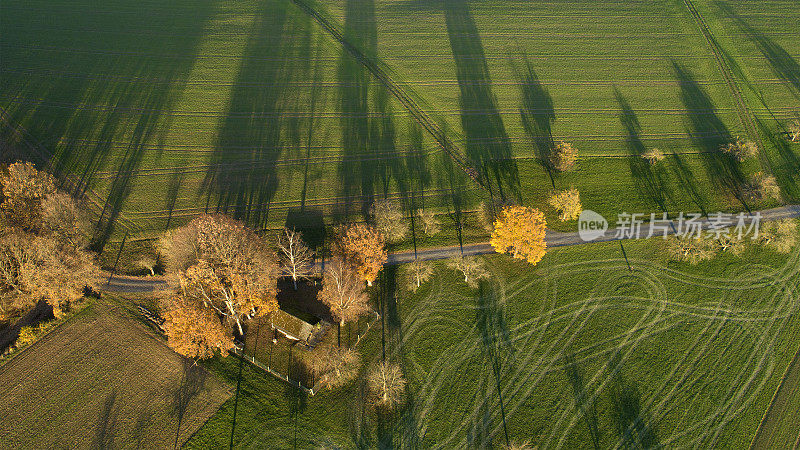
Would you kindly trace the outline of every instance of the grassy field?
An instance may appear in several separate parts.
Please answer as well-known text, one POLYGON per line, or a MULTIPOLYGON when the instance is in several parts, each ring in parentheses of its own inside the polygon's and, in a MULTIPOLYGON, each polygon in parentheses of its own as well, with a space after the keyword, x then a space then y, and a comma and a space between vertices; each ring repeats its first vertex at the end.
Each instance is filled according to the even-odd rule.
MULTIPOLYGON (((333 445, 343 448, 384 446, 435 448, 481 447, 503 443, 505 428, 511 440, 529 440, 544 448, 605 448, 637 442, 647 446, 737 448, 748 447, 790 361, 800 346, 795 290, 800 252, 785 256, 754 248, 739 258, 725 256, 696 266, 667 262, 658 249, 659 241, 625 243, 633 272, 628 270, 617 243, 553 249, 536 268, 498 256, 487 257, 494 278, 477 290, 469 290, 454 273, 440 264, 433 280, 414 295, 400 287, 402 275, 388 270, 375 292, 377 299, 399 299, 376 305, 384 312, 382 325, 360 345, 365 368, 380 360, 383 336, 388 358, 400 362, 409 381, 409 406, 391 416, 377 416, 363 405, 364 378, 347 388, 310 397, 299 396, 291 387, 246 367, 238 409, 236 447, 246 448, 333 445)), ((225 445, 229 438, 233 404, 230 400, 187 444, 191 448, 225 445)), ((237 364, 231 359, 211 361, 210 368, 232 381, 237 375, 237 364)))
POLYGON ((163 340, 114 301, 98 300, 64 324, 0 367, 0 393, 3 399, 0 409, 4 424, 0 429, 0 439, 5 448, 169 448, 184 442, 205 422, 230 395, 230 387, 203 369, 182 358, 167 347, 163 340))
MULTIPOLYGON (((11 126, 24 128, 32 150, 6 128, 1 137, 35 159, 49 161, 57 172, 70 175, 76 190, 90 189, 100 216, 99 239, 118 242, 124 230, 145 237, 205 210, 225 210, 258 226, 281 225, 299 209, 322 212, 326 220, 364 212, 372 196, 392 196, 444 211, 466 208, 487 197, 453 165, 394 98, 326 32, 289 0, 172 2, 55 2, 10 0, 5 2, 0 45, 4 58, 0 88, 0 103, 11 126)), ((775 172, 789 198, 796 198, 797 148, 773 137, 781 122, 797 111, 796 10, 784 1, 757 10, 746 2, 696 2, 742 78, 764 93, 764 102, 748 90, 747 101, 763 127, 767 156, 725 172, 716 153, 719 144, 743 133, 730 96, 703 36, 681 1, 633 2, 450 2, 343 0, 310 4, 331 16, 350 43, 381 63, 494 183, 494 193, 540 207, 551 188, 579 187, 585 206, 612 217, 619 212, 743 209, 722 187, 760 169, 775 172), (551 177, 533 157, 543 154, 552 139, 574 142, 582 156, 577 172, 551 177), (649 147, 660 147, 669 157, 658 169, 641 165, 637 155, 649 147)))

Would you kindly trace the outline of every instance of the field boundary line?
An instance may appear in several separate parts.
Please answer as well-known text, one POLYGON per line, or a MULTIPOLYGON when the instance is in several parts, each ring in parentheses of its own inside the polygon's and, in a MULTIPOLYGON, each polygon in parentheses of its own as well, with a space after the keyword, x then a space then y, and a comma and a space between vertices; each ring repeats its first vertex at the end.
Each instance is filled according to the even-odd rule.
POLYGON ((745 132, 752 141, 756 142, 759 148, 762 161, 766 156, 764 153, 764 146, 760 134, 755 126, 751 112, 745 100, 733 74, 722 53, 721 49, 718 44, 705 20, 696 8, 691 0, 684 0, 684 3, 697 24, 707 43, 711 50, 715 60, 726 84, 733 95, 738 115, 745 132))
POLYGON ((409 112, 418 124, 422 126, 433 138, 437 143, 466 174, 485 190, 490 191, 490 187, 485 182, 477 171, 468 161, 461 150, 417 104, 379 65, 346 39, 340 30, 330 21, 303 0, 292 0, 292 2, 308 15, 320 26, 326 31, 353 57, 377 79, 409 112))
MULTIPOLYGON (((67 317, 62 320, 57 324, 40 336, 37 337, 35 341, 18 351, 14 351, 9 355, 6 358, 0 359, 0 372, 2 372, 4 366, 34 346, 57 330, 61 329, 66 323, 71 323, 78 316, 82 313, 89 307, 94 305, 97 300, 95 298, 92 302, 87 302, 78 309, 73 312, 67 317)), ((39 322, 43 324, 47 322, 39 322)))
MULTIPOLYGON (((780 382, 775 390, 771 399, 769 405, 765 411, 748 448, 751 450, 753 449, 757 439, 763 430, 764 423, 773 410, 778 395, 785 383, 791 371, 796 365, 800 364, 800 346, 798 349, 783 375, 780 382)), ((800 434, 798 434, 798 440, 800 440, 800 434)), ((794 448, 797 448, 796 444, 794 448)))

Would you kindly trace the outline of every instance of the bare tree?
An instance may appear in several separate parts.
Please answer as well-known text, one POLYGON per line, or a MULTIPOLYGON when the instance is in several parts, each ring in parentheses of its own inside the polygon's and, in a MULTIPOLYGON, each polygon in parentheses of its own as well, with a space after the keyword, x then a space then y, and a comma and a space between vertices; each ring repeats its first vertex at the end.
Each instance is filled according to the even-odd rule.
POLYGON ((764 223, 759 231, 759 241, 779 253, 788 253, 797 245, 797 222, 792 219, 782 219, 764 223))
POLYGON ((312 374, 316 377, 319 383, 327 388, 332 389, 345 385, 354 379, 358 374, 359 370, 360 356, 355 350, 331 345, 324 345, 318 347, 305 355, 304 363, 312 374))
POLYGON ((294 289, 298 289, 297 283, 298 279, 307 279, 313 274, 314 262, 314 254, 306 245, 303 241, 301 233, 287 228, 284 228, 279 236, 277 244, 280 254, 281 267, 284 275, 291 277, 293 281, 294 289))
POLYGON ((368 296, 364 288, 363 282, 359 278, 355 270, 344 260, 337 258, 330 261, 323 276, 323 287, 319 294, 320 300, 330 307, 332 315, 338 320, 342 327, 346 322, 355 320, 368 311, 368 296))
POLYGON ((422 284, 429 280, 433 273, 433 267, 430 262, 421 260, 416 260, 405 265, 406 273, 406 286, 411 292, 415 292, 422 284))
POLYGON ((555 147, 551 153, 549 162, 553 168, 560 172, 571 171, 575 166, 577 161, 578 155, 577 149, 570 143, 560 141, 555 146, 555 147))
POLYGON ((464 282, 473 288, 477 288, 479 280, 489 278, 489 273, 484 264, 483 261, 474 256, 464 256, 450 259, 447 263, 449 267, 462 273, 464 277, 464 282))
POLYGON ((678 261, 685 261, 695 265, 702 261, 711 259, 716 256, 718 249, 717 245, 712 240, 705 236, 699 238, 683 236, 671 236, 667 241, 667 251, 671 259, 678 261))
POLYGON ((748 158, 750 158, 758 156, 758 147, 755 142, 749 141, 744 141, 738 138, 737 140, 722 146, 719 150, 729 155, 738 161, 741 162, 748 158))
POLYGON ((641 154, 642 158, 646 160, 650 165, 654 165, 661 161, 665 158, 664 154, 657 148, 652 148, 641 154))
POLYGON ((748 199, 754 201, 759 201, 771 198, 780 201, 782 199, 780 186, 778 184, 774 176, 766 175, 762 172, 756 172, 749 182, 745 183, 742 189, 743 195, 748 199))
POLYGON ((384 199, 375 201, 370 209, 373 216, 377 230, 383 234, 388 242, 398 242, 404 239, 407 234, 409 229, 404 216, 401 204, 397 200, 384 199))
POLYGON ((441 231, 440 223, 436 216, 433 212, 421 209, 417 210, 417 215, 423 228, 424 233, 429 236, 433 236, 437 234, 441 231))
POLYGON ((367 381, 369 390, 373 398, 372 403, 377 407, 389 410, 393 409, 398 406, 403 402, 406 385, 406 381, 399 366, 395 364, 384 361, 375 366, 370 372, 367 381))
POLYGON ((800 119, 796 119, 789 123, 788 127, 791 141, 796 142, 800 141, 800 119))

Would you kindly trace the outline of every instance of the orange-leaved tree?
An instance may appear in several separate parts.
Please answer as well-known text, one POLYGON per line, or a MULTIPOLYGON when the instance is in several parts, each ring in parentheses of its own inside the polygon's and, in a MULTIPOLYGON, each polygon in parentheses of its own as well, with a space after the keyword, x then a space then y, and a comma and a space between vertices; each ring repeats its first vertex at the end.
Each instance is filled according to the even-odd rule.
POLYGON ((337 243, 342 256, 354 267, 361 278, 371 286, 387 259, 384 236, 375 228, 364 224, 354 224, 344 228, 341 232, 337 243))
POLYGON ((54 315, 59 316, 83 299, 85 287, 95 287, 99 279, 99 269, 94 254, 87 250, 89 242, 89 222, 74 198, 56 188, 54 178, 45 172, 37 170, 32 164, 17 162, 0 171, 0 187, 2 191, 0 207, 0 321, 10 320, 22 314, 40 301, 46 301, 53 309, 54 315))
POLYGON ((277 257, 262 238, 239 222, 222 215, 202 215, 181 228, 167 234, 161 241, 161 245, 169 275, 177 281, 179 286, 168 301, 165 327, 170 345, 178 352, 191 357, 209 357, 211 352, 209 348, 228 349, 233 345, 231 329, 240 335, 244 334, 243 323, 255 317, 268 315, 278 309, 277 296, 277 280, 279 273, 277 257), (196 330, 187 332, 187 322, 193 318, 199 323, 191 326, 204 329, 202 337, 198 337, 196 330), (213 316, 222 324, 222 330, 214 323, 213 316), (220 337, 223 331, 227 337, 224 341, 220 337))
POLYGON ((491 245, 498 253, 509 253, 515 258, 525 259, 532 264, 538 263, 546 253, 545 235, 546 231, 546 222, 544 214, 539 209, 520 206, 505 206, 494 223, 494 229, 491 236, 491 245))

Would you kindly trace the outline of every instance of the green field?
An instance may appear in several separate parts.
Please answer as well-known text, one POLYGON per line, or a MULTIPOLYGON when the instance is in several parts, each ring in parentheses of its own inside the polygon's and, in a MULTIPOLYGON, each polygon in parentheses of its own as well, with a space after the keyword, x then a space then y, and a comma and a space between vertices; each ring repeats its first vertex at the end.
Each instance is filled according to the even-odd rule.
MULTIPOLYGON (((23 156, 47 163, 98 204, 99 238, 118 242, 125 230, 146 237, 202 211, 224 210, 261 228, 284 224, 289 210, 320 210, 328 221, 363 213, 374 196, 393 196, 442 211, 468 209, 488 195, 458 169, 396 99, 326 31, 289 0, 138 2, 119 0, 102 3, 4 0, 0 40, 3 58, 0 100, 7 122, 25 138, 3 127, 2 139, 23 156)), ((766 151, 762 158, 729 168, 716 152, 718 145, 744 133, 731 96, 704 37, 682 1, 628 2, 464 2, 342 0, 309 4, 334 23, 347 41, 384 67, 493 185, 493 195, 541 207, 549 190, 574 185, 581 191, 584 206, 612 217, 620 211, 737 210, 744 207, 723 187, 758 170, 776 173, 788 199, 797 199, 798 148, 775 136, 784 122, 798 112, 798 35, 795 25, 800 11, 784 0, 763 6, 741 1, 696 3, 728 58, 759 127, 766 151), (551 177, 534 158, 546 149, 551 139, 572 141, 582 154, 578 171, 551 177), (658 168, 643 166, 637 155, 649 147, 659 147, 669 158, 658 168)))
MULTIPOLYGON (((479 290, 469 290, 454 273, 440 264, 433 280, 414 295, 390 285, 398 274, 386 271, 376 292, 377 299, 398 297, 383 304, 387 358, 400 362, 409 381, 409 406, 389 417, 377 417, 363 403, 364 387, 362 379, 345 389, 303 398, 287 385, 246 367, 242 386, 235 439, 237 447, 308 447, 325 444, 346 448, 388 445, 404 448, 477 448, 504 443, 504 417, 510 440, 529 440, 543 448, 606 448, 633 443, 684 448, 747 448, 791 360, 800 346, 795 287, 798 280, 799 251, 783 257, 766 250, 751 249, 739 259, 728 255, 696 266, 668 262, 659 254, 657 241, 625 243, 633 271, 629 272, 617 243, 553 249, 535 269, 498 255, 487 258, 493 278, 479 290)), ((192 448, 226 445, 230 436, 231 400, 187 444, 192 448)), ((381 331, 380 327, 359 346, 366 367, 381 359, 381 331)), ((236 379, 236 361, 215 359, 209 366, 230 379, 236 379)))

